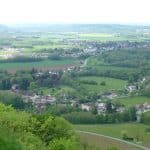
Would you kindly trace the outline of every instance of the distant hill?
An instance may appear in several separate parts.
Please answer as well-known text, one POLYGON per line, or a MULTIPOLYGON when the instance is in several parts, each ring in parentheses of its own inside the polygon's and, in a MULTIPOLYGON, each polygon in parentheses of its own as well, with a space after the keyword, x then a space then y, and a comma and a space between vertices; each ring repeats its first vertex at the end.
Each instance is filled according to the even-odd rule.
POLYGON ((136 32, 138 30, 142 30, 146 29, 150 30, 150 26, 140 26, 129 25, 105 24, 17 24, 19 25, 10 26, 12 27, 19 30, 28 31, 28 32, 31 31, 33 32, 38 31, 58 32, 83 32, 89 33, 87 32, 98 33, 98 32, 105 33, 112 33, 117 32, 121 33, 132 32, 136 32))
POLYGON ((4 25, 0 24, 0 32, 3 32, 8 30, 8 27, 4 25))

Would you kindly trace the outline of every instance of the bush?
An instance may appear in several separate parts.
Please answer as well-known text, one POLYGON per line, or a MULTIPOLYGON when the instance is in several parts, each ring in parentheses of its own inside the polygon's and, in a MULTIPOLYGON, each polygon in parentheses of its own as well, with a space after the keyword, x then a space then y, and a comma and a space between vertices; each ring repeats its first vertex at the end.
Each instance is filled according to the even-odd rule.
POLYGON ((16 139, 16 137, 12 136, 11 133, 10 133, 6 130, 8 129, 2 128, 0 130, 0 150, 22 150, 22 146, 21 145, 16 139))
POLYGON ((100 84, 100 85, 105 86, 106 84, 105 80, 104 82, 103 80, 100 84))
POLYGON ((141 123, 148 124, 150 125, 150 110, 149 112, 143 113, 141 116, 141 123))
POLYGON ((122 131, 121 133, 123 141, 124 139, 125 141, 128 137, 128 132, 126 131, 122 131))

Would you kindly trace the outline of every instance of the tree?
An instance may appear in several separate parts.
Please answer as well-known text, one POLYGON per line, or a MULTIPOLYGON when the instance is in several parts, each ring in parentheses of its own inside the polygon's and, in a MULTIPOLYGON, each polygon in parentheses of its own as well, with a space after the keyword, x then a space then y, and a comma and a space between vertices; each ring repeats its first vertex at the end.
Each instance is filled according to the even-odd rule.
POLYGON ((137 120, 136 113, 136 108, 134 107, 130 107, 128 111, 129 111, 130 120, 132 121, 136 121, 137 120))
POLYGON ((38 88, 38 86, 36 82, 31 82, 29 88, 29 90, 33 90, 33 91, 38 88))
POLYGON ((11 87, 10 79, 3 79, 1 82, 1 89, 4 90, 9 90, 11 87))
POLYGON ((92 111, 91 109, 92 114, 96 115, 98 113, 97 108, 94 104, 92 107, 92 111))
POLYGON ((149 112, 143 113, 141 116, 141 122, 145 124, 149 124, 150 126, 150 110, 149 112))
POLYGON ((4 103, 6 105, 11 105, 13 108, 18 109, 25 109, 25 105, 27 104, 25 104, 20 96, 15 96, 17 95, 7 92, 0 92, 0 102, 4 103))
POLYGON ((128 132, 126 131, 122 131, 121 133, 123 141, 124 139, 125 141, 128 137, 128 132))
POLYGON ((100 85, 105 86, 106 84, 105 80, 104 82, 103 80, 100 84, 100 85))
POLYGON ((112 102, 111 101, 107 101, 106 104, 106 109, 107 113, 113 113, 114 111, 113 107, 112 106, 112 102))
POLYGON ((26 78, 21 78, 20 84, 20 88, 23 90, 27 90, 30 84, 30 81, 26 78))
POLYGON ((143 94, 146 96, 150 97, 150 84, 149 84, 147 85, 146 85, 143 91, 143 94))

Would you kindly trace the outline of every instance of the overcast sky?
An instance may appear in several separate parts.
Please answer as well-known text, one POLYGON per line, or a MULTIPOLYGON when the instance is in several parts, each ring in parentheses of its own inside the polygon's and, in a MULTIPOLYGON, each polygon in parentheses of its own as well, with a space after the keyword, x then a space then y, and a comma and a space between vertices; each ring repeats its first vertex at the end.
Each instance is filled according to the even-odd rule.
POLYGON ((134 24, 139 23, 143 24, 146 23, 150 23, 150 0, 0 0, 0 23, 56 23, 119 23, 123 24, 134 23, 134 24))

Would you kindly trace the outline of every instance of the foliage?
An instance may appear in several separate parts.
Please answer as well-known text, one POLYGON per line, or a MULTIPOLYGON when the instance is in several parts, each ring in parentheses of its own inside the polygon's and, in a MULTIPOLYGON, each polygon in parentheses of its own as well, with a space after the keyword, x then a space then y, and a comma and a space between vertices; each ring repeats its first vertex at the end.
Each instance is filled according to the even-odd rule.
POLYGON ((2 92, 1 90, 0 95, 0 102, 5 104, 6 105, 10 105, 15 108, 18 109, 25 109, 26 105, 23 101, 23 99, 19 96, 16 95, 9 92, 2 92))
POLYGON ((11 133, 10 133, 6 130, 8 129, 2 128, 0 130, 0 149, 3 150, 22 150, 22 147, 20 143, 18 143, 20 142, 16 140, 16 137, 12 136, 11 133))
POLYGON ((73 136, 71 139, 62 138, 54 140, 49 144, 49 149, 52 150, 77 150, 77 146, 78 148, 77 144, 78 144, 74 138, 73 136))
MULTIPOLYGON (((62 115, 65 119, 74 124, 101 124, 110 123, 108 124, 113 123, 121 123, 125 122, 136 121, 136 112, 134 107, 133 107, 126 109, 124 112, 120 113, 115 112, 115 110, 111 108, 105 115, 103 114, 96 114, 98 113, 94 111, 96 110, 92 110, 91 112, 85 112, 81 111, 79 112, 75 112, 67 113, 62 115)), ((107 105, 108 109, 110 105, 108 105, 109 103, 107 105)))
MULTIPOLYGON (((2 128, 6 128, 15 138, 19 143, 24 150, 34 150, 38 149, 42 150, 51 149, 48 145, 54 142, 55 141, 57 141, 58 145, 61 143, 62 139, 65 139, 66 143, 64 143, 64 144, 72 146, 73 143, 75 149, 77 145, 76 143, 76 139, 72 137, 75 136, 74 132, 71 127, 70 124, 63 119, 58 117, 53 117, 49 115, 33 115, 23 112, 17 111, 12 108, 9 106, 5 106, 2 104, 0 104, 0 114, 1 112, 0 119, 0 125, 2 128)), ((57 143, 56 146, 57 148, 57 143)))
POLYGON ((141 122, 145 124, 150 124, 150 111, 147 112, 142 114, 141 117, 141 122))

